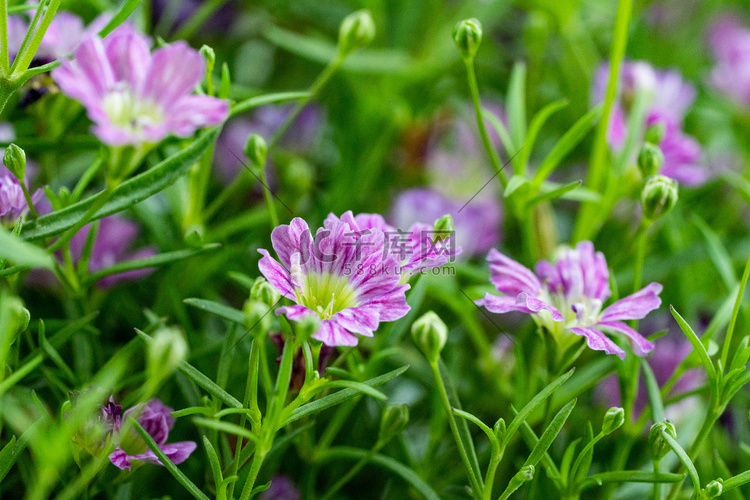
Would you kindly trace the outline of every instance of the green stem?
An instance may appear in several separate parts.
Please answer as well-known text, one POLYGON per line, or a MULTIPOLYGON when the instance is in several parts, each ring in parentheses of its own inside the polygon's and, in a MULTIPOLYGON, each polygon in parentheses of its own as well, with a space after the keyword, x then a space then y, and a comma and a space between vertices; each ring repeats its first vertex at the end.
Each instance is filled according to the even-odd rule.
POLYGON ((750 255, 749 257, 744 270, 742 279, 736 300, 734 306, 732 315, 727 330, 722 350, 721 359, 721 366, 726 367, 732 337, 745 289, 750 273, 750 255))
POLYGON ((258 168, 262 185, 264 199, 267 206, 273 227, 278 226, 279 222, 278 215, 268 183, 266 172, 266 161, 264 160, 262 164, 258 166, 258 168))
POLYGON ((647 233, 652 223, 653 222, 643 217, 637 238, 636 258, 634 267, 633 288, 633 292, 636 292, 640 290, 642 285, 642 274, 645 260, 647 237, 647 233))
POLYGON ((492 496, 492 493, 496 472, 502 458, 503 454, 499 449, 495 450, 493 449, 489 465, 485 477, 485 482, 483 494, 484 500, 491 500, 492 496))
MULTIPOLYGON (((492 167, 496 173, 504 189, 507 184, 507 180, 503 170, 503 166, 498 153, 491 141, 487 132, 483 116, 477 81, 472 57, 464 60, 467 71, 468 81, 471 97, 474 109, 480 136, 486 152, 488 154, 492 167)), ((521 147, 517 144, 516 147, 521 147)))
MULTIPOLYGON (((597 126, 594 145, 592 152, 586 187, 595 191, 599 191, 603 185, 607 184, 605 163, 607 156, 607 131, 611 115, 616 99, 620 67, 626 51, 628 30, 632 11, 633 0, 619 0, 610 55, 609 77, 601 119, 597 126)), ((580 211, 574 234, 574 241, 581 241, 583 235, 587 233, 587 227, 591 218, 595 218, 598 206, 592 203, 585 203, 580 211)))
POLYGON ((439 393, 440 397, 441 403, 448 418, 448 422, 462 460, 466 469, 473 494, 475 498, 483 491, 479 478, 475 475, 465 447, 459 433, 457 424, 451 406, 447 391, 441 376, 438 364, 438 360, 433 360, 430 364, 439 393))
POLYGON ((24 183, 22 179, 19 183, 21 187, 30 213, 32 217, 32 219, 36 220, 38 216, 33 203, 31 196, 25 183, 24 183))
POLYGON ((6 78, 9 74, 9 68, 10 64, 9 59, 8 36, 8 4, 7 0, 0 0, 0 75, 6 78))
MULTIPOLYGON (((653 500, 661 500, 661 485, 658 481, 654 481, 653 488, 653 500)), ((660 467, 660 460, 653 460, 653 468, 655 477, 658 476, 660 467)))
POLYGON ((38 26, 25 50, 16 57, 12 69, 12 74, 17 77, 22 75, 28 69, 55 14, 62 0, 52 0, 44 13, 38 26))

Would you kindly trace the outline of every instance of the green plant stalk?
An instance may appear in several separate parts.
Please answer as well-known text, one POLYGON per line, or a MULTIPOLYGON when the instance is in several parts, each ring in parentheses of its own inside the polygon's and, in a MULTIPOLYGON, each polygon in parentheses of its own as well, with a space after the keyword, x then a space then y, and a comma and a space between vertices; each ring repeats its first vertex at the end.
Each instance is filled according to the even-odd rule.
MULTIPOLYGON (((468 82, 471 96, 481 140, 488 155, 492 166, 498 177, 504 189, 507 184, 507 179, 503 171, 503 166, 498 153, 494 147, 488 135, 484 121, 476 76, 473 62, 473 58, 463 59, 467 70, 468 82)), ((517 144, 516 147, 521 147, 517 144)))
POLYGON ((10 76, 14 73, 16 63, 19 59, 19 55, 23 52, 25 52, 35 31, 44 9, 49 2, 49 0, 41 0, 38 4, 33 17, 29 25, 26 33, 19 48, 13 63, 10 68, 10 76))
POLYGON ((214 149, 212 145, 204 154, 199 161, 191 170, 188 181, 189 185, 188 205, 182 229, 186 231, 195 225, 199 227, 203 225, 203 210, 205 203, 206 192, 210 177, 211 169, 211 160, 214 149))
MULTIPOLYGON (((599 191, 603 184, 607 185, 605 166, 607 154, 607 130, 617 93, 620 68, 626 51, 628 30, 632 13, 633 0, 619 0, 610 55, 609 78, 601 117, 597 127, 594 145, 592 151, 586 186, 593 191, 599 191)), ((574 233, 574 242, 581 241, 591 218, 596 216, 597 205, 592 203, 585 203, 580 210, 574 233)))
POLYGON ((29 67, 54 16, 62 0, 52 0, 42 17, 38 26, 25 50, 17 56, 11 69, 12 75, 20 78, 29 67))
POLYGON ((637 244, 634 268, 633 287, 633 291, 634 293, 640 290, 642 286, 642 277, 646 251, 647 243, 647 233, 653 222, 644 217, 641 222, 637 237, 637 244))
POLYGON ((279 219, 275 204, 268 183, 266 171, 266 161, 264 160, 262 164, 258 165, 258 168, 263 189, 263 196, 268 209, 271 220, 272 226, 275 227, 279 225, 279 219))
POLYGON ((32 219, 36 220, 38 216, 36 211, 30 194, 26 185, 23 180, 19 182, 22 189, 23 194, 28 206, 29 212, 32 217, 32 219))
POLYGON ((430 360, 430 365, 440 396, 440 400, 448 419, 449 426, 456 442, 458 450, 467 472, 473 495, 476 498, 481 498, 479 496, 484 489, 480 479, 474 473, 467 453, 460 436, 454 414, 453 414, 449 398, 439 370, 438 362, 439 358, 435 360, 430 360))
POLYGON ((594 448, 594 447, 605 435, 601 432, 592 438, 592 439, 582 450, 571 467, 569 476, 575 478, 585 455, 594 448))
MULTIPOLYGON (((653 500, 661 500, 661 483, 655 481, 653 485, 653 500)), ((660 467, 660 460, 653 460, 653 468, 655 477, 658 476, 660 467)))
POLYGON ((503 457, 503 450, 497 449, 498 450, 493 449, 487 471, 485 477, 485 482, 483 492, 483 500, 491 500, 493 487, 497 469, 503 457))
POLYGON ((9 73, 9 68, 10 64, 9 59, 8 36, 8 0, 0 0, 0 76, 7 77, 9 73))
POLYGON ((745 289, 750 273, 750 255, 749 257, 744 270, 742 279, 736 300, 734 306, 732 315, 726 333, 721 355, 721 366, 726 367, 731 342, 735 326, 745 289))

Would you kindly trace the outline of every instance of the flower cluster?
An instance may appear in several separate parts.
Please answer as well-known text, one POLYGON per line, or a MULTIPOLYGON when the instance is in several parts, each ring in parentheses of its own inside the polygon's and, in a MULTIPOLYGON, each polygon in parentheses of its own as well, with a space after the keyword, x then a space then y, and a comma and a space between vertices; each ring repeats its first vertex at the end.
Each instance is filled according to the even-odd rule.
POLYGON ((52 71, 52 76, 65 94, 79 101, 86 107, 88 115, 95 124, 94 132, 104 143, 115 146, 156 143, 173 134, 180 137, 190 136, 199 128, 222 122, 228 116, 228 103, 224 100, 204 95, 193 95, 193 91, 205 74, 205 62, 200 53, 181 41, 157 49, 151 54, 149 38, 127 25, 122 25, 103 40, 98 35, 85 39, 75 51, 73 59, 63 61, 62 66, 52 71))
POLYGON ((135 416, 138 423, 154 440, 161 450, 173 463, 178 464, 186 460, 197 447, 196 443, 192 441, 187 441, 165 444, 176 420, 171 414, 173 410, 165 405, 158 399, 153 399, 122 412, 122 405, 116 404, 111 397, 109 402, 102 407, 102 416, 118 443, 115 451, 111 453, 109 457, 112 464, 121 469, 131 470, 134 461, 159 465, 163 465, 152 450, 151 451, 138 433, 130 426, 121 421, 131 415, 135 416))
POLYGON ((600 252, 595 252, 592 242, 583 241, 573 249, 565 249, 554 264, 547 261, 540 261, 533 272, 495 249, 491 250, 487 258, 490 264, 490 282, 504 295, 498 296, 487 293, 484 299, 475 302, 495 313, 518 311, 531 314, 536 322, 547 329, 564 349, 569 346, 574 338, 571 334, 584 337, 590 348, 612 354, 624 359, 625 351, 604 334, 602 330, 617 332, 627 337, 635 354, 643 356, 653 349, 654 345, 622 321, 642 319, 651 311, 659 307, 662 301, 658 296, 662 289, 660 284, 652 283, 641 290, 618 301, 603 309, 604 302, 610 297, 609 272, 604 255, 600 252))
MULTIPOLYGON (((683 121, 696 96, 696 89, 684 80, 677 71, 657 71, 646 62, 623 62, 617 100, 611 115, 608 130, 608 143, 615 149, 621 149, 625 143, 627 132, 627 115, 639 93, 651 94, 643 128, 658 124, 665 126, 665 134, 659 145, 664 155, 664 161, 660 173, 687 185, 697 185, 707 182, 710 171, 702 165, 702 150, 697 141, 691 136, 683 133, 683 121)), ((593 100, 598 103, 603 101, 608 80, 609 64, 603 64, 596 73, 593 91, 593 100)))

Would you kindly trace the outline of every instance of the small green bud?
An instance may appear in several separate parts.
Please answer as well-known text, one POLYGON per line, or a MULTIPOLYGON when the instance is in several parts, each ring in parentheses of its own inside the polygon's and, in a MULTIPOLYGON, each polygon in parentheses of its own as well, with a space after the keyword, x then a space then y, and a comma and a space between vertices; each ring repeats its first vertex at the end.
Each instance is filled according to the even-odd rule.
POLYGON ((676 440, 676 430, 672 422, 666 419, 665 421, 654 424, 650 430, 648 440, 649 454, 653 460, 660 461, 671 449, 671 448, 662 436, 662 430, 663 430, 676 440))
POLYGON ((435 362, 439 357, 441 352, 444 347, 447 340, 447 328, 445 324, 435 312, 429 311, 419 318, 412 324, 411 331, 412 338, 414 342, 425 355, 430 362, 435 362))
POLYGON ((5 150, 3 156, 3 163, 19 182, 24 182, 26 163, 26 155, 23 149, 12 142, 5 150))
POLYGON ((506 431, 506 424, 503 418, 499 418, 496 422, 493 427, 494 434, 500 444, 503 442, 504 435, 506 431))
POLYGON ((457 23, 452 32, 452 37, 462 56, 466 60, 472 59, 475 55, 481 43, 482 37, 482 29, 481 24, 477 18, 470 18, 457 23))
POLYGON ((702 496, 707 499, 715 498, 721 496, 723 492, 723 483, 721 479, 717 479, 708 483, 702 491, 702 496))
POLYGON ((200 49, 201 55, 205 58, 206 62, 206 72, 211 73, 215 66, 215 62, 216 58, 214 49, 209 46, 204 44, 200 49))
POLYGON ((660 144, 666 133, 666 125, 661 122, 657 122, 647 128, 645 135, 645 141, 651 144, 656 145, 660 144))
POLYGON ((678 200, 678 184, 674 180, 662 175, 656 175, 648 178, 641 194, 641 202, 643 209, 644 216, 651 220, 655 220, 669 213, 674 207, 678 200))
POLYGON ((262 167, 265 163, 268 150, 267 144, 264 138, 260 135, 256 133, 251 133, 248 139, 245 148, 245 153, 252 165, 259 168, 262 167))
POLYGON ((378 440, 383 444, 400 433, 406 426, 409 420, 409 409, 407 405, 403 404, 389 404, 384 409, 381 416, 378 440))
POLYGON ((658 174, 664 160, 663 154, 659 146, 649 142, 645 142, 642 146, 638 156, 638 166, 644 178, 658 174))
POLYGON ((342 22, 340 26, 338 45, 340 55, 343 57, 358 49, 366 47, 371 44, 374 39, 376 32, 375 25, 370 12, 367 10, 359 10, 347 16, 342 22))
POLYGON ((181 330, 175 327, 162 327, 154 335, 148 349, 148 368, 151 376, 157 379, 162 379, 167 377, 173 373, 182 361, 186 359, 189 351, 187 342, 181 330))
POLYGON ((620 427, 624 424, 625 416, 624 409, 619 407, 611 407, 606 413, 603 420, 602 430, 602 434, 607 435, 611 433, 620 427))
POLYGON ((12 345, 20 334, 26 330, 30 321, 30 313, 24 306, 20 298, 14 296, 6 295, 0 298, 2 306, 2 311, 0 311, 0 328, 5 327, 5 331, 0 330, 0 338, 5 337, 4 342, 7 345, 12 345))
POLYGON ((250 299, 264 304, 270 307, 274 307, 280 298, 279 292, 263 277, 260 277, 255 280, 250 292, 250 299))
POLYGON ((308 339, 320 330, 320 317, 316 314, 311 314, 300 319, 296 324, 296 332, 298 340, 301 342, 306 339, 308 339))
POLYGON ((252 329, 255 334, 266 332, 270 329, 272 320, 272 314, 270 311, 270 306, 257 300, 250 299, 245 302, 243 308, 243 312, 245 316, 245 327, 248 329, 252 329))
POLYGON ((434 222, 433 230, 437 233, 437 232, 444 233, 450 233, 456 230, 455 229, 452 217, 449 213, 441 217, 434 222))

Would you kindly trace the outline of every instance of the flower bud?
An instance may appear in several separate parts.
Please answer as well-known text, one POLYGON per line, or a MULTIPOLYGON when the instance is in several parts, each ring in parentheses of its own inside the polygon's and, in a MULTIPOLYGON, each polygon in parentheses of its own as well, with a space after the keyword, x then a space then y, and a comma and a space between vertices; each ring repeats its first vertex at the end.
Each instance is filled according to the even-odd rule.
POLYGON ((3 156, 3 163, 19 182, 24 182, 26 163, 26 155, 23 149, 12 142, 5 150, 3 156))
POLYGON ((499 418, 496 422, 493 427, 494 434, 497 439, 499 443, 502 443, 506 429, 506 424, 503 418, 499 418))
POLYGON ((455 231, 455 229, 452 217, 449 213, 441 217, 434 222, 433 229, 436 233, 451 233, 455 231))
POLYGON ((253 166, 260 168, 265 164, 268 148, 265 139, 260 135, 256 133, 251 133, 248 139, 245 148, 245 154, 253 166))
POLYGON ((659 146, 649 142, 645 142, 642 146, 638 156, 638 166, 644 178, 657 174, 662 166, 664 159, 663 154, 659 146))
POLYGON ((148 367, 152 377, 157 380, 165 378, 172 374, 182 361, 186 359, 188 354, 188 345, 182 332, 177 327, 163 327, 154 334, 152 342, 150 342, 148 350, 148 367))
POLYGON ((659 145, 663 139, 666 133, 666 125, 661 122, 656 122, 647 128, 645 135, 645 142, 655 145, 659 145))
POLYGON ((412 338, 414 342, 425 355, 430 362, 434 362, 438 359, 447 339, 447 328, 445 324, 435 312, 429 311, 422 316, 413 323, 411 329, 412 338))
POLYGON ((255 280, 250 292, 250 299, 254 301, 260 302, 270 307, 274 307, 280 298, 279 292, 263 277, 260 277, 255 280))
POLYGON ((257 300, 250 299, 243 305, 243 312, 245 316, 245 328, 253 330, 254 334, 258 334, 266 332, 271 328, 272 314, 270 311, 270 306, 257 300))
POLYGON ((721 496, 723 492, 723 484, 721 479, 717 479, 708 483, 702 491, 702 496, 707 499, 715 498, 721 496))
POLYGON ((672 449, 664 439, 661 432, 663 430, 676 440, 676 430, 672 422, 666 419, 665 421, 652 425, 649 433, 648 442, 649 454, 653 460, 659 461, 672 449))
POLYGON ((381 417, 378 440, 383 444, 400 433, 406 426, 409 420, 409 409, 407 405, 403 404, 389 404, 384 408, 381 417))
POLYGON ((339 52, 342 57, 347 55, 356 50, 368 46, 374 39, 376 32, 375 25, 370 12, 367 10, 361 10, 348 15, 342 22, 340 26, 338 44, 339 52))
POLYGON ((601 431, 603 435, 607 435, 611 433, 623 425, 625 417, 624 409, 619 407, 611 407, 606 413, 603 420, 602 431, 601 431))
POLYGON ((462 56, 466 60, 472 59, 475 55, 478 49, 482 39, 482 29, 481 24, 477 18, 470 18, 457 23, 452 32, 452 37, 462 56))
POLYGON ((6 295, 0 298, 2 306, 2 311, 0 311, 0 338, 4 344, 8 346, 12 345, 20 334, 28 327, 30 320, 30 313, 24 306, 22 301, 18 297, 6 295))
POLYGON ((655 220, 665 215, 670 212, 678 201, 678 184, 674 180, 662 175, 656 175, 648 178, 641 194, 641 202, 643 209, 644 216, 651 220, 655 220))

